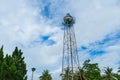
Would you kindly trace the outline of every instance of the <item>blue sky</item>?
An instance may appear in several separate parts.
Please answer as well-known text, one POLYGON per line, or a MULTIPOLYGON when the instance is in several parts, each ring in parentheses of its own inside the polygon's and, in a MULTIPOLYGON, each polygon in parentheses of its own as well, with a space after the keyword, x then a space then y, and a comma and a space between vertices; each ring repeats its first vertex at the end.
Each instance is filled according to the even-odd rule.
POLYGON ((113 70, 116 71, 118 67, 119 66, 120 66, 120 33, 120 1, 118 0, 60 0, 7 0, 0 0, 0 37, 1 37, 0 41, 0 45, 4 45, 4 49, 5 53, 7 53, 11 54, 15 47, 16 46, 18 46, 23 51, 27 65, 28 73, 28 80, 30 80, 31 76, 31 68, 35 66, 36 69, 34 77, 35 79, 33 80, 38 80, 38 78, 44 69, 49 69, 53 77, 53 80, 57 80, 60 79, 59 74, 61 70, 61 63, 63 40, 63 28, 62 24, 63 18, 66 14, 66 13, 70 13, 75 19, 76 22, 74 26, 79 54, 80 64, 81 64, 87 59, 91 59, 91 62, 95 62, 99 63, 100 68, 102 69, 106 66, 109 66, 115 69, 113 70))

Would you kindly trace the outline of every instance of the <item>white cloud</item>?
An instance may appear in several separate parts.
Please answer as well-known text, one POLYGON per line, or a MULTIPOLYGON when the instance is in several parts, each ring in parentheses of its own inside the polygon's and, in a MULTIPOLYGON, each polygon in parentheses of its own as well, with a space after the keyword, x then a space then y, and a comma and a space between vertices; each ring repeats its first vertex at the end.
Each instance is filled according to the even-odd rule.
POLYGON ((112 45, 114 46, 110 46, 105 49, 106 51, 106 53, 101 55, 102 56, 96 56, 93 60, 93 62, 95 62, 99 63, 99 65, 101 69, 108 66, 114 69, 114 73, 115 72, 117 71, 119 66, 120 66, 119 64, 120 58, 120 53, 119 55, 120 49, 120 45, 112 45))
MULTIPOLYGON (((84 8, 87 10, 82 11, 81 8, 80 9, 78 8, 83 6, 78 5, 80 6, 77 8, 73 9, 75 10, 74 12, 76 13, 74 13, 76 16, 76 20, 75 29, 77 30, 76 33, 78 44, 88 44, 88 43, 96 41, 102 39, 106 34, 110 33, 110 32, 115 30, 118 29, 118 25, 120 25, 119 23, 120 19, 119 15, 120 13, 119 8, 116 6, 108 6, 108 7, 100 5, 103 7, 99 9, 96 9, 96 7, 91 1, 91 3, 87 5, 88 4, 84 5, 88 7, 84 8)), ((110 2, 105 1, 108 3, 110 2)), ((101 2, 100 0, 99 2, 101 2)), ((94 1, 93 2, 94 4, 94 1)))

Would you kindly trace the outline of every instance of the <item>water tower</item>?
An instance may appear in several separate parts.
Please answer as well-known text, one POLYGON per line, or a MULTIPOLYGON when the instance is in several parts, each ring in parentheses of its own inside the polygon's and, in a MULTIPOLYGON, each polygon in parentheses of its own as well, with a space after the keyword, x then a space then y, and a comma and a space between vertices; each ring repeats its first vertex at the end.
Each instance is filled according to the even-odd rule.
MULTIPOLYGON (((63 50, 62 65, 62 74, 67 74, 67 79, 65 80, 74 80, 74 73, 79 70, 79 63, 78 54, 76 41, 74 28, 73 23, 74 25, 75 21, 72 16, 68 13, 63 19, 64 31, 63 46, 63 50), (69 72, 66 72, 67 71, 69 72)), ((64 80, 63 77, 62 75, 62 80, 64 80)))

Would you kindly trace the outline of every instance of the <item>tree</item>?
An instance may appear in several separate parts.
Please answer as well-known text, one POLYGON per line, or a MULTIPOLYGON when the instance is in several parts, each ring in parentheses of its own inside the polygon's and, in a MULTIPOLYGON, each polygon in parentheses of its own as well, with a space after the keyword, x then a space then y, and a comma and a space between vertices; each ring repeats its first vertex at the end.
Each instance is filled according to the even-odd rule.
POLYGON ((52 80, 51 74, 50 74, 48 70, 45 70, 41 73, 43 74, 39 77, 40 79, 41 80, 52 80))
POLYGON ((120 80, 120 68, 119 66, 117 73, 116 75, 115 73, 115 77, 119 80, 120 80))
MULTIPOLYGON (((78 70, 80 71, 76 71, 74 75, 74 80, 102 80, 101 73, 100 75, 100 70, 97 63, 92 63, 94 64, 90 63, 90 60, 86 60, 83 64, 83 66, 78 70)), ((68 67, 64 72, 66 73, 60 75, 63 77, 63 80, 71 80, 71 72, 68 67)))
POLYGON ((0 50, 0 80, 2 80, 2 79, 3 74, 2 76, 3 72, 2 66, 4 58, 3 51, 3 45, 0 50))
POLYGON ((67 67, 62 75, 61 73, 60 76, 62 76, 62 80, 71 80, 72 76, 70 75, 72 75, 72 71, 67 67))
POLYGON ((22 57, 22 54, 24 54, 20 51, 22 50, 18 50, 17 46, 13 52, 12 56, 7 54, 6 55, 4 58, 3 51, 3 45, 2 48, 0 50, 0 80, 27 80, 26 71, 27 73, 26 66, 26 65, 24 61, 24 57, 22 57))
POLYGON ((11 56, 7 54, 5 58, 4 59, 2 66, 2 72, 3 70, 2 75, 2 80, 11 80, 9 79, 13 80, 16 80, 17 79, 15 75, 17 74, 15 74, 16 68, 14 64, 13 66, 13 61, 11 56))
POLYGON ((3 53, 4 55, 3 50, 3 45, 0 50, 0 65, 2 65, 2 62, 4 57, 3 53))
POLYGON ((118 69, 118 73, 120 73, 120 66, 118 69))
POLYGON ((116 78, 114 75, 114 73, 112 73, 113 69, 109 67, 105 67, 104 72, 103 79, 106 80, 115 80, 116 78))
MULTIPOLYGON (((85 76, 84 72, 82 68, 80 68, 78 72, 77 70, 73 75, 73 80, 87 80, 85 77, 85 76)), ((62 80, 72 80, 72 71, 68 68, 66 68, 63 74, 60 74, 61 77, 62 75, 62 80)))
POLYGON ((82 68, 84 72, 85 76, 87 79, 88 80, 102 80, 100 73, 100 70, 97 63, 92 63, 94 64, 90 63, 90 60, 86 60, 83 64, 83 67, 82 68))
POLYGON ((15 51, 14 49, 12 56, 14 66, 15 64, 16 69, 16 73, 17 79, 15 80, 27 80, 27 76, 26 75, 27 72, 26 67, 26 63, 24 61, 24 57, 21 55, 23 55, 23 51, 22 53, 20 49, 19 51, 17 47, 16 46, 15 51))
MULTIPOLYGON (((77 78, 77 80, 87 80, 86 76, 85 78, 85 73, 82 67, 78 70, 80 71, 76 71, 75 75, 77 78)), ((75 80, 76 80, 76 79, 75 78, 75 80)))

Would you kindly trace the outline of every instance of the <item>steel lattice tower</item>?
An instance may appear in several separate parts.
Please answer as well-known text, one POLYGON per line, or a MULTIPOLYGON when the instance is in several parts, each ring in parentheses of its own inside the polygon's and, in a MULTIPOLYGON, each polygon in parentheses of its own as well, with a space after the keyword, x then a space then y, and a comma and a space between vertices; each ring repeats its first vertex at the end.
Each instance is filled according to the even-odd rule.
MULTIPOLYGON (((64 31, 63 46, 63 50, 62 65, 62 74, 66 74, 65 70, 66 72, 68 69, 67 77, 69 77, 65 80, 73 80, 74 75, 75 71, 78 71, 79 69, 79 63, 78 54, 76 41, 74 27, 73 25, 75 22, 72 16, 68 13, 63 19, 64 20, 63 23, 64 27, 64 31)), ((62 79, 63 80, 63 76, 62 79)))

